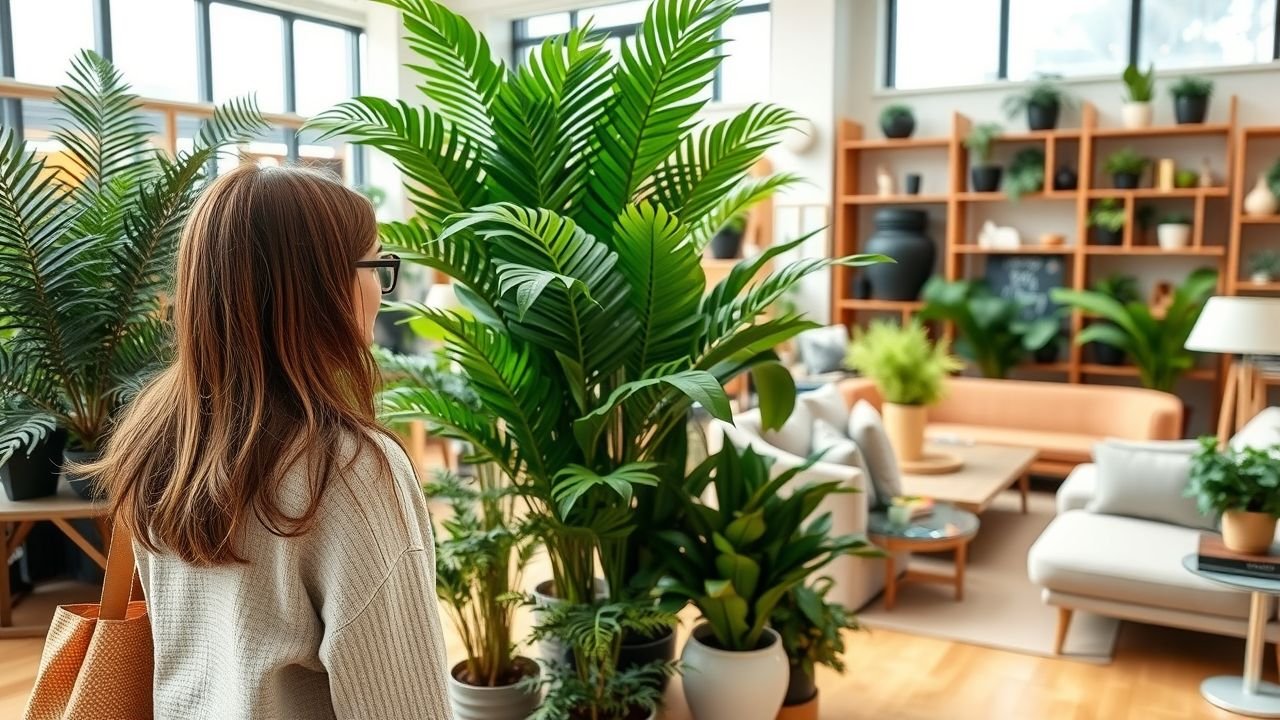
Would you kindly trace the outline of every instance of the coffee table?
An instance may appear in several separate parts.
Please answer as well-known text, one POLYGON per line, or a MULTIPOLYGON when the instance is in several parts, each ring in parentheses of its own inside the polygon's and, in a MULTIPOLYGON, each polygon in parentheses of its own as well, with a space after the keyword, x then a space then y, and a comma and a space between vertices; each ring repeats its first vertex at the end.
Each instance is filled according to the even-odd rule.
POLYGON ((892 610, 896 602, 898 582, 918 581, 953 583, 957 602, 963 600, 963 586, 968 544, 977 533, 980 523, 976 514, 947 503, 936 503, 931 513, 901 524, 893 523, 884 510, 873 511, 868 518, 868 536, 873 543, 886 551, 885 610, 892 610), (901 551, 914 552, 930 552, 953 551, 955 568, 953 575, 945 575, 908 569, 899 579, 893 553, 901 551))
POLYGON ((925 452, 944 452, 960 456, 964 461, 964 466, 958 471, 947 474, 930 475, 902 473, 903 494, 932 498, 936 501, 949 503, 974 513, 982 513, 1001 492, 1017 484, 1021 495, 1021 508, 1023 513, 1027 512, 1030 467, 1039 453, 1034 449, 984 444, 953 444, 927 443, 925 452))

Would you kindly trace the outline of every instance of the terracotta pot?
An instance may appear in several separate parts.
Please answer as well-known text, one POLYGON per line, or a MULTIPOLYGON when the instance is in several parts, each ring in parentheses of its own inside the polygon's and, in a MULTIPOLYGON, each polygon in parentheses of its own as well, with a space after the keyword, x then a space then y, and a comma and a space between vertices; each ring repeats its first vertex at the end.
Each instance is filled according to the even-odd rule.
POLYGON ((813 697, 806 702, 797 705, 783 706, 776 717, 779 720, 818 720, 819 714, 819 702, 818 695, 815 693, 813 697))
MULTIPOLYGON (((528 690, 517 684, 493 687, 472 685, 459 680, 458 676, 465 664, 465 660, 454 666, 448 679, 449 694, 454 716, 457 720, 525 720, 539 705, 541 698, 538 690, 528 690)), ((516 664, 525 677, 536 677, 540 672, 537 663, 525 657, 516 657, 516 664)))
POLYGON ((927 419, 927 408, 922 405, 906 405, 884 402, 881 410, 885 431, 899 461, 918 461, 923 458, 924 432, 927 419))
POLYGON ((1266 554, 1273 544, 1277 519, 1269 513, 1230 510, 1224 512, 1222 518, 1222 527, 1224 543, 1229 550, 1249 554, 1266 554))

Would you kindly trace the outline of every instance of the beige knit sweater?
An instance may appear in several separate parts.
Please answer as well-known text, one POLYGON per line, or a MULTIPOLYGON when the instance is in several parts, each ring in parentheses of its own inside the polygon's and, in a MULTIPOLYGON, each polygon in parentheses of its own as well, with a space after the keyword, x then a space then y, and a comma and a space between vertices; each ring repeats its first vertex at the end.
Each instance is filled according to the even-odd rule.
MULTIPOLYGON (((446 661, 435 592, 434 551, 429 515, 409 460, 395 444, 381 438, 395 477, 379 477, 377 458, 359 458, 351 473, 330 481, 311 532, 296 538, 280 538, 255 522, 236 549, 249 563, 207 568, 193 567, 171 555, 151 554, 136 545, 139 569, 149 606, 155 649, 154 699, 156 720, 273 720, 338 718, 368 720, 446 720, 451 717, 446 691, 446 661)), ((308 492, 301 472, 287 476, 280 497, 292 514, 305 507, 308 492)))

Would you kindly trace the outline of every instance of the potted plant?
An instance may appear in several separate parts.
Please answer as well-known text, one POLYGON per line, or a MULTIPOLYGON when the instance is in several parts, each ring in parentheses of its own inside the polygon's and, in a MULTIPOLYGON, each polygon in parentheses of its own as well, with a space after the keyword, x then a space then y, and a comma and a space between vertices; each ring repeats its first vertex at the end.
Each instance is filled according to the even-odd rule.
POLYGON ((1043 191, 1045 180, 1045 158, 1044 151, 1036 147, 1029 147, 1020 150, 1015 154, 1003 179, 1003 189, 1012 201, 1017 202, 1022 195, 1043 191))
POLYGON ((1193 188, 1197 186, 1199 182, 1200 176, 1197 171, 1183 168, 1175 170, 1174 181, 1175 188, 1193 188))
POLYGON ((1107 198, 1099 201, 1090 211, 1088 218, 1089 224, 1094 230, 1095 242, 1100 245, 1120 245, 1123 239, 1123 232, 1126 222, 1126 214, 1123 205, 1117 200, 1113 198, 1107 198))
POLYGON ((860 630, 861 626, 853 612, 839 603, 826 601, 826 595, 834 585, 834 579, 823 576, 810 583, 794 587, 774 609, 770 622, 779 634, 790 665, 789 685, 778 720, 818 720, 818 691, 815 674, 817 665, 824 665, 840 673, 844 672, 843 654, 845 650, 844 631, 860 630))
POLYGON ((1130 147, 1126 147, 1109 155, 1104 164, 1105 171, 1112 176, 1114 187, 1118 189, 1133 189, 1139 187, 1141 177, 1149 163, 1149 158, 1140 155, 1130 147))
POLYGON ((1002 167, 990 162, 993 148, 993 142, 1003 129, 997 123, 982 123, 973 127, 963 143, 971 154, 971 180, 973 192, 995 192, 1000 186, 1002 167))
POLYGON ((1204 122, 1207 114, 1208 105, 1213 89, 1213 82, 1205 78, 1193 76, 1183 76, 1169 89, 1174 98, 1175 119, 1177 124, 1195 124, 1204 122))
POLYGON ((770 477, 772 461, 749 448, 741 453, 728 443, 718 454, 709 457, 689 474, 680 500, 691 507, 680 527, 657 532, 651 539, 669 560, 670 574, 658 585, 665 602, 677 607, 689 601, 700 611, 701 621, 693 630, 682 654, 685 692, 694 720, 773 720, 783 703, 789 681, 788 660, 777 631, 768 626, 772 613, 788 592, 832 561, 847 554, 880 555, 861 535, 830 536, 831 514, 814 515, 827 498, 856 490, 837 481, 807 483, 797 486, 791 481, 815 460, 770 477), (710 504, 703 499, 709 487, 714 488, 716 501, 710 504))
POLYGON ((882 132, 886 138, 897 139, 904 139, 909 137, 914 133, 916 122, 913 112, 910 107, 902 104, 891 104, 882 109, 879 115, 879 122, 882 132))
POLYGON ((1164 215, 1157 226, 1157 240, 1160 247, 1167 250, 1174 250, 1187 247, 1190 243, 1192 224, 1191 217, 1184 213, 1176 212, 1164 215))
POLYGON ((1232 551, 1248 554, 1268 554, 1274 542, 1277 517, 1280 511, 1280 447, 1235 449, 1229 446, 1219 449, 1217 439, 1213 437, 1201 437, 1201 450, 1194 456, 1186 496, 1196 497, 1200 511, 1206 515, 1220 514, 1224 544, 1232 551))
POLYGON ((1155 93, 1154 66, 1150 65, 1146 73, 1141 72, 1137 66, 1130 64, 1124 71, 1122 77, 1126 92, 1126 100, 1122 107, 1122 125, 1127 128, 1144 128, 1150 126, 1152 118, 1151 102, 1155 93))
POLYGON ((21 319, 21 326, 0 341, 0 386, 6 401, 0 408, 0 463, 40 442, 57 427, 67 432, 63 475, 85 498, 98 496, 90 480, 69 468, 94 460, 115 416, 149 374, 163 364, 171 346, 161 302, 178 236, 210 162, 226 146, 241 142, 267 128, 251 101, 238 99, 218 108, 193 139, 193 148, 171 157, 155 151, 148 141, 152 132, 137 97, 110 63, 91 51, 83 51, 73 59, 70 84, 59 88, 54 102, 60 114, 52 136, 62 144, 67 163, 54 168, 12 128, 0 129, 0 272, 0 306, 7 316, 21 319))
POLYGON ((1266 284, 1274 282, 1280 277, 1280 251, 1272 250, 1262 250, 1253 254, 1249 259, 1250 281, 1256 284, 1266 284))
POLYGON ((1156 317, 1145 303, 1136 300, 1123 304, 1108 295, 1096 291, 1056 288, 1050 292, 1054 302, 1078 308, 1105 321, 1092 323, 1076 336, 1077 344, 1097 342, 1122 350, 1137 366, 1141 383, 1145 387, 1171 393, 1178 380, 1195 365, 1195 355, 1183 347, 1205 303, 1219 283, 1217 270, 1202 268, 1192 272, 1174 291, 1172 301, 1162 317, 1156 317))
POLYGON ((46 433, 41 439, 23 444, 8 460, 0 465, 0 482, 9 501, 19 501, 51 496, 56 493, 65 442, 65 432, 58 430, 46 433))
POLYGON ((902 461, 918 461, 924 456, 924 433, 928 406, 937 403, 944 395, 947 376, 963 368, 963 362, 949 354, 949 343, 944 337, 936 343, 930 341, 926 329, 918 321, 903 325, 888 321, 874 321, 864 328, 856 328, 846 356, 846 364, 874 382, 883 399, 882 412, 886 432, 896 455, 902 461))
POLYGON ((1023 308, 1017 301, 997 295, 982 281, 948 281, 935 276, 926 286, 923 293, 925 304, 919 315, 921 320, 942 320, 954 323, 957 332, 956 353, 973 362, 985 378, 1004 378, 1015 367, 1051 343, 1060 331, 1060 320, 1055 317, 1022 318, 1023 308))
POLYGON ((747 224, 747 217, 745 213, 738 213, 731 217, 716 233, 711 239, 710 246, 712 257, 718 259, 731 259, 740 257, 742 241, 747 224))
MULTIPOLYGON (((1132 275, 1116 273, 1102 278, 1095 281, 1091 289, 1095 292, 1111 298, 1121 305, 1139 301, 1141 297, 1137 278, 1132 275)), ((1114 366, 1122 365, 1125 361, 1126 354, 1121 348, 1095 341, 1088 345, 1094 361, 1100 364, 1114 366)))
POLYGON ((1012 95, 1006 98, 1003 105, 1009 119, 1013 120, 1019 115, 1025 112, 1029 131, 1051 130, 1056 128, 1061 107, 1072 105, 1072 98, 1060 86, 1061 75, 1051 74, 1039 74, 1036 80, 1030 83, 1023 92, 1012 95))

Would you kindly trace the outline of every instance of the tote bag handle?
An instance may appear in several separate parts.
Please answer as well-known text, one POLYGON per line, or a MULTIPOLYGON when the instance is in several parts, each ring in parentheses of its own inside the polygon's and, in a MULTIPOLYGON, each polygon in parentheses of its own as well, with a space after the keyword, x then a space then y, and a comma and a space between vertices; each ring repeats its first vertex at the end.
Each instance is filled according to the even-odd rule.
POLYGON ((136 571, 132 540, 132 535, 123 523, 115 522, 113 528, 104 579, 99 612, 99 620, 121 620, 125 619, 133 588, 136 571))

